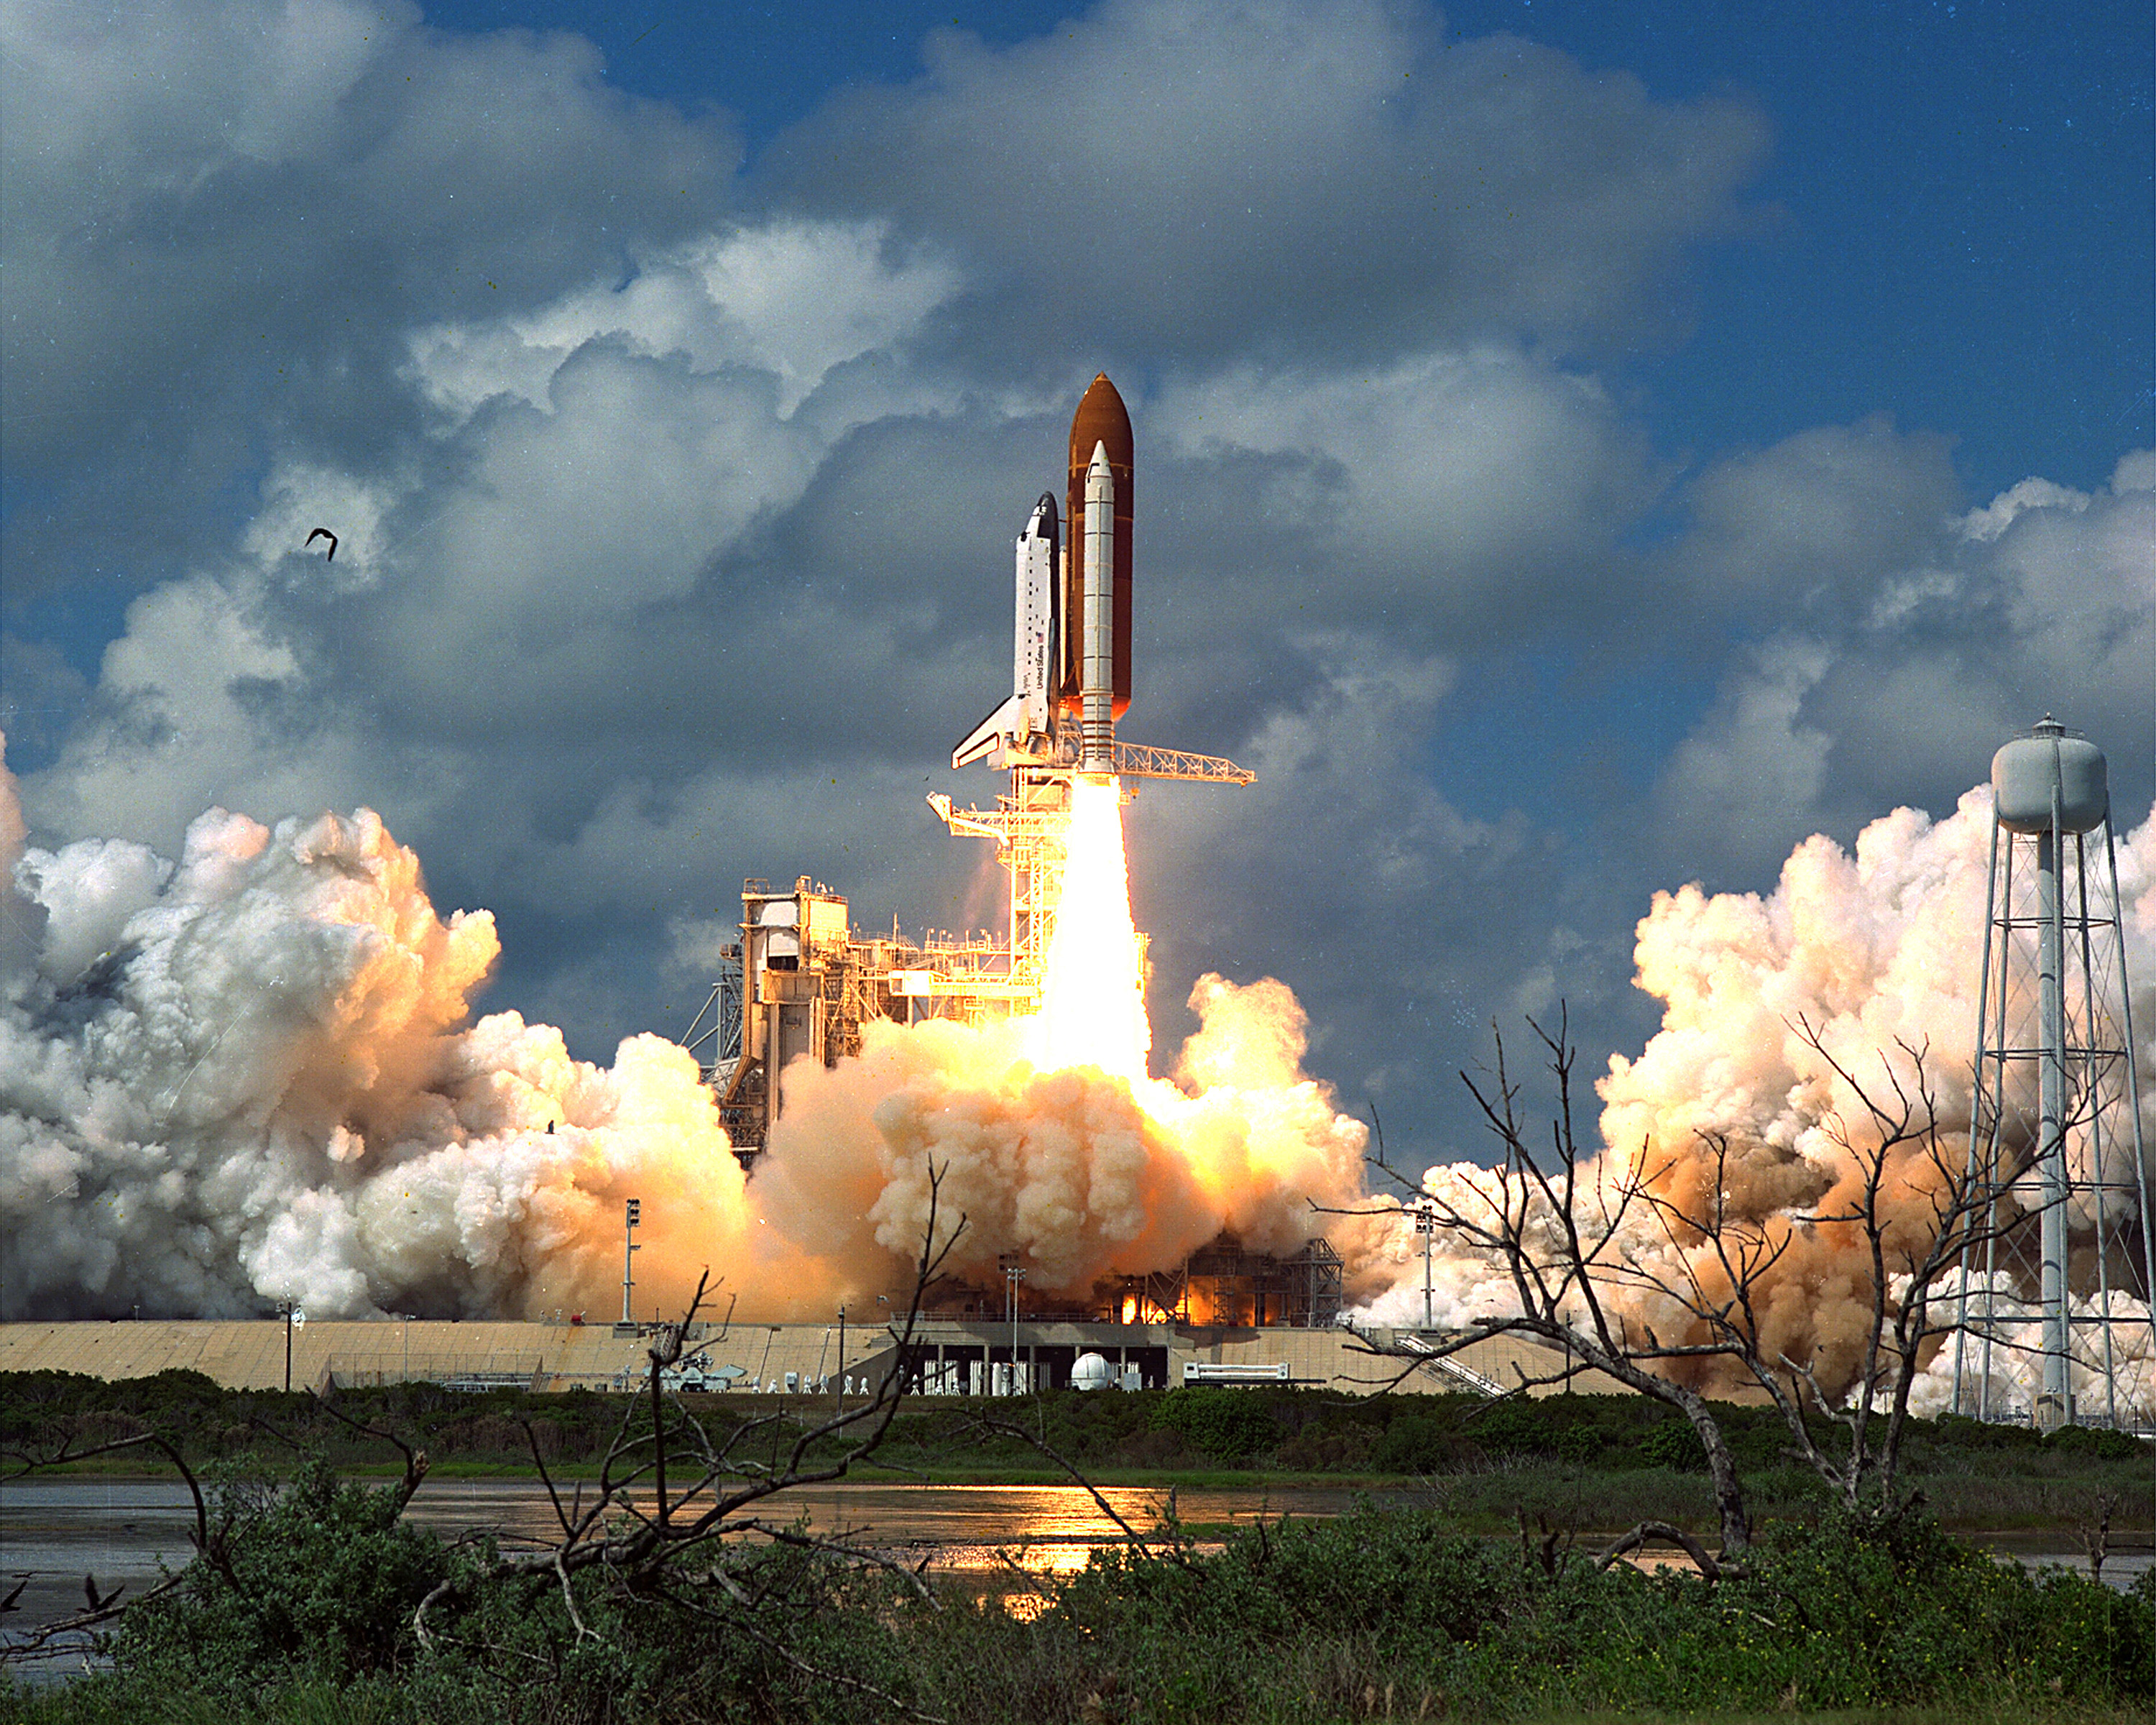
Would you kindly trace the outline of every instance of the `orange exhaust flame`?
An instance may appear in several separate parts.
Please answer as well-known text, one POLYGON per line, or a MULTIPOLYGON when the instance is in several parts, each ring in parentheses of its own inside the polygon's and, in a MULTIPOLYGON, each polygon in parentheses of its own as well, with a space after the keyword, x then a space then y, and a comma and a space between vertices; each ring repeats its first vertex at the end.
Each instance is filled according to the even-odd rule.
POLYGON ((1060 901, 1049 955, 1040 1014, 1032 1021, 1027 1044, 1036 1067, 1049 1070, 1092 1065, 1141 1088, 1145 1082, 1152 1038, 1145 1009, 1139 943, 1131 916, 1118 780, 1077 779, 1073 787, 1060 901))

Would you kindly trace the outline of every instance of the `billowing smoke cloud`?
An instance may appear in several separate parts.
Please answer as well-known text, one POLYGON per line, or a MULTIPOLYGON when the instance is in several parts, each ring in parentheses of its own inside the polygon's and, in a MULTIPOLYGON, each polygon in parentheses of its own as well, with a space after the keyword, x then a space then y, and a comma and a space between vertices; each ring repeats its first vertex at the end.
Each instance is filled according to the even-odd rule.
MULTIPOLYGON (((1877 1096, 1890 1096, 1889 1073, 1913 1094, 1918 1050, 1949 1159, 1966 1155, 1977 983, 1990 825, 1989 789, 1978 788, 1943 821, 1904 808, 1864 828, 1851 854, 1824 836, 1808 839, 1787 859, 1773 893, 1707 895, 1695 886, 1658 896, 1638 929, 1637 983, 1665 1003, 1663 1025, 1636 1060, 1615 1055, 1599 1086, 1604 1153, 1595 1178, 1645 1167, 1663 1194, 1697 1215, 1718 1180, 1730 1214, 1742 1223, 1788 1226, 1792 1238, 1761 1307, 1768 1348, 1815 1364, 1826 1383, 1845 1386, 1854 1376, 1871 1305, 1871 1274, 1854 1230, 1804 1228, 1802 1216, 1847 1209, 1861 1175, 1852 1150, 1877 1145, 1865 1106, 1836 1064, 1877 1096), (1709 1155, 1710 1135, 1727 1143, 1726 1161, 1709 1155)), ((2146 1143, 2156 1142, 2156 818, 2123 838, 2118 853, 2146 1143)), ((1512 1290, 1487 1260, 1444 1250, 1433 1268, 1435 1320, 1442 1325, 1513 1309, 1512 1290)), ((1919 1147, 1891 1162, 1884 1198, 1912 1236, 1928 1219, 1931 1184, 1919 1147)), ((1396 1229, 1390 1251, 1401 1280, 1369 1310, 1377 1321, 1420 1321, 1424 1291, 1413 1238, 1396 1229)), ((1429 1170, 1424 1186, 1471 1215, 1480 1206, 1469 1183, 1489 1183, 1488 1172, 1463 1163, 1429 1170)), ((1644 1214, 1626 1249, 1635 1260, 1678 1279, 1681 1251, 1644 1214)), ((1632 1296, 1620 1301, 1668 1339, 1685 1332, 1674 1304, 1632 1296)), ((2152 1391, 2145 1322, 2124 1371, 2145 1403, 2152 1391)), ((1918 1400, 1930 1412, 1951 1392, 1950 1363, 1933 1362, 1918 1400)), ((2003 1392, 2026 1403, 2025 1363, 1994 1356, 2003 1392)))
MULTIPOLYGON (((1422 1322, 1424 1284, 1415 1236, 1396 1219, 1357 1223, 1312 1208, 1359 1203, 1366 1131, 1302 1071, 1308 1024, 1286 985, 1202 978, 1188 1003, 1200 1022, 1166 1079, 1037 1067, 1024 1025, 869 1025, 859 1058, 785 1075, 788 1111, 753 1180, 743 1176, 689 1054, 654 1035, 626 1040, 607 1069, 570 1059, 558 1032, 506 1013, 470 1020, 470 1003, 499 952, 487 913, 436 914, 415 858, 368 811, 266 827, 218 809, 195 820, 177 863, 125 840, 28 848, 13 781, 0 765, 0 857, 7 882, 0 945, 0 1308, 9 1319, 124 1313, 244 1315, 287 1297, 325 1317, 393 1311, 508 1316, 613 1308, 624 1199, 644 1201, 638 1310, 678 1308, 706 1266, 740 1294, 743 1316, 783 1317, 903 1288, 935 1204, 942 1240, 965 1219, 946 1271, 993 1286, 999 1258, 1016 1254, 1039 1301, 1083 1306, 1103 1278, 1173 1267, 1225 1228, 1257 1250, 1286 1254, 1322 1231, 1348 1255, 1350 1293, 1374 1322, 1422 1322)), ((1851 1195, 1866 1110, 1802 1026, 1849 1072, 1913 1081, 1918 1048, 1952 1155, 1966 1141, 1975 963, 1984 904, 1989 792, 1976 790, 1944 821, 1902 809, 1866 828, 1851 854, 1821 837, 1797 847, 1770 895, 1660 894, 1638 929, 1639 984, 1666 1003, 1661 1031, 1601 1080, 1603 1156, 1590 1179, 1645 1165, 1671 1198, 1694 1206, 1717 1178, 1734 1215, 1794 1233, 1763 1301, 1769 1346, 1849 1382, 1870 1300, 1867 1264, 1842 1240, 1801 1222, 1851 1195)), ((2156 820, 2118 850, 2148 1140, 2156 1144, 2156 820)), ((1509 1308, 1501 1267, 1445 1242, 1430 1266, 1430 1321, 1453 1326, 1509 1308)), ((1425 1187, 1470 1211, 1489 1172, 1466 1162, 1430 1169, 1425 1187)), ((1887 1197, 1912 1226, 1928 1213, 1915 1156, 1894 1169, 1887 1197)), ((1626 1245, 1635 1260, 1676 1276, 1684 1249, 1645 1224, 1626 1245)), ((1684 1332, 1681 1312, 1635 1292, 1627 1309, 1667 1337, 1684 1332)), ((2131 1397, 2148 1399, 2148 1351, 2129 1335, 2121 1373, 2131 1397)), ((2025 1400, 2021 1367, 1999 1360, 1999 1394, 2025 1400)), ((1938 1406, 1951 1382, 1935 1360, 1918 1405, 1938 1406)))
POLYGON ((326 1317, 393 1309, 478 1315, 606 1306, 624 1196, 642 1195, 650 1219, 649 1296, 678 1300, 701 1266, 733 1248, 747 1226, 742 1177, 689 1055, 656 1037, 630 1038, 608 1070, 569 1059, 558 1033, 504 1013, 466 1026, 468 999, 498 953, 493 923, 484 911, 439 918, 426 897, 417 860, 369 812, 265 827, 217 809, 193 822, 177 865, 130 842, 89 840, 54 852, 23 849, 12 778, 0 793, 13 846, 4 999, 0 999, 0 1243, 8 1318, 121 1313, 234 1315, 288 1297, 326 1317))
POLYGON ((87 839, 54 851, 25 848, 13 779, 0 780, 0 839, 8 841, 7 971, 0 1019, 0 1307, 10 1319, 119 1314, 242 1315, 288 1297, 325 1317, 397 1310, 497 1317, 610 1307, 618 1295, 623 1199, 644 1200, 637 1309, 678 1309, 706 1266, 741 1295, 742 1314, 777 1317, 903 1286, 927 1225, 929 1168, 943 1169, 942 1225, 968 1219, 952 1272, 992 1281, 999 1253, 1023 1254, 1035 1288, 1082 1296, 1102 1275, 1167 1268, 1227 1225, 1262 1250, 1290 1250, 1319 1228, 1306 1201, 1355 1194, 1363 1133, 1301 1071, 1303 1017, 1283 985, 1201 983, 1182 1083, 1129 1083, 1091 1070, 1034 1071, 1014 1028, 871 1027, 861 1059, 788 1075, 789 1110, 756 1181, 746 1180, 689 1054, 656 1036, 629 1038, 608 1069, 570 1059, 558 1032, 504 1013, 469 1022, 469 1001, 499 952, 485 912, 436 915, 413 855, 370 812, 264 826, 217 809, 193 822, 177 864, 133 843, 87 839))
POLYGON ((1226 1227, 1257 1251, 1291 1253, 1332 1221, 1310 1204, 1352 1203, 1358 1195, 1366 1128, 1335 1112, 1323 1088, 1304 1076, 1305 1017, 1286 985, 1270 980, 1242 988, 1211 974, 1199 980, 1190 1003, 1202 1025, 1183 1048, 1176 1084, 1154 1079, 1135 1086, 1091 1067, 1043 1072, 1029 1062, 1023 1034, 1011 1026, 869 1026, 860 1060, 789 1073, 787 1105, 755 1187, 772 1219, 821 1255, 847 1263, 867 1255, 916 1253, 927 1228, 932 1169, 940 1236, 966 1219, 948 1263, 951 1273, 984 1285, 996 1281, 1000 1255, 1021 1254, 1033 1291, 1085 1296, 1101 1277, 1171 1268, 1226 1227))

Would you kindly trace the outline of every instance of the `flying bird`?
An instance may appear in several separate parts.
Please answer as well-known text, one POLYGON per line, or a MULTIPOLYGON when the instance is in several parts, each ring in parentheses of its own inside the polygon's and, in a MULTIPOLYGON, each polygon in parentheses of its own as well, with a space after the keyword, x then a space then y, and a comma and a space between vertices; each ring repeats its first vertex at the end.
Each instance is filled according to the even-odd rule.
POLYGON ((329 542, 329 547, 325 563, 333 562, 339 542, 336 535, 326 528, 318 526, 309 534, 305 545, 310 548, 316 538, 326 538, 329 542))

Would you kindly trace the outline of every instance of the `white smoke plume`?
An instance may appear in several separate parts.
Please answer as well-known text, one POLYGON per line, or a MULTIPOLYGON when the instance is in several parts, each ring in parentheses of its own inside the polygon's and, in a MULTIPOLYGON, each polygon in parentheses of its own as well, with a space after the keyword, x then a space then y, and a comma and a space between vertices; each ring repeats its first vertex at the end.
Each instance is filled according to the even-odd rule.
POLYGON ((499 950, 485 912, 439 918, 426 898, 418 862, 369 812, 264 826, 216 809, 193 823, 177 865, 132 844, 90 839, 54 852, 22 848, 19 808, 10 778, 0 783, 0 834, 13 834, 4 995, 0 995, 0 1255, 5 1316, 242 1315, 289 1298, 325 1317, 403 1309, 428 1313, 507 1314, 588 1305, 607 1316, 624 1196, 643 1195, 653 1224, 649 1296, 678 1301, 701 1264, 735 1247, 747 1225, 742 1178, 690 1055, 654 1036, 629 1039, 608 1070, 570 1060, 558 1033, 504 1013, 467 1026, 467 1000, 499 950))
MULTIPOLYGON (((742 1317, 803 1315, 902 1288, 927 1224, 932 1167, 944 1230, 966 1219, 950 1271, 993 1288, 998 1258, 1016 1254, 1037 1302, 1081 1306, 1104 1276, 1172 1268, 1226 1228, 1255 1250, 1286 1253, 1322 1231, 1348 1256, 1350 1294, 1377 1322, 1422 1322, 1424 1281, 1414 1235, 1397 1219, 1358 1224, 1310 1208, 1359 1203, 1365 1134, 1301 1069, 1307 1025, 1285 985, 1204 978, 1191 999, 1201 1024, 1165 1080, 1035 1066, 1024 1026, 870 1025, 860 1058, 785 1074, 788 1109, 754 1180, 744 1178, 688 1053, 657 1036, 629 1038, 606 1069, 570 1059, 558 1032, 503 1013, 471 1020, 470 1003, 498 952, 485 911, 437 916, 414 857, 368 812, 264 826, 215 809, 195 822, 177 863, 127 842, 85 840, 52 851, 27 846, 13 781, 0 768, 0 1316, 250 1315, 288 1298, 326 1317, 399 1311, 482 1317, 615 1309, 624 1199, 644 1200, 637 1310, 678 1309, 706 1266, 740 1296, 742 1317)), ((1831 1204, 1855 1176, 1844 1133, 1864 1114, 1799 1024, 1853 1071, 1928 1043, 1928 1071, 1948 1131, 1964 1132, 1989 806, 1981 788, 1943 822, 1901 810, 1866 829, 1851 855, 1822 838, 1799 845, 1770 895, 1661 894, 1639 928, 1639 982, 1666 1003, 1663 1028, 1635 1060, 1614 1059, 1600 1086, 1603 1138, 1628 1164, 1643 1150, 1676 1197, 1708 1175, 1700 1133, 1727 1137, 1730 1202, 1762 1221, 1831 1204)), ((1771 1343, 1845 1376, 1869 1296, 1863 1266, 1815 1233, 1790 1252, 1768 1296, 1771 1343)), ((2119 856, 2147 1119, 2156 1128, 2156 819, 2125 838, 2119 856)), ((1445 1245, 1431 1262, 1430 1317, 1441 1327, 1507 1310, 1512 1291, 1493 1264, 1445 1245)), ((1425 1185, 1466 1206, 1485 1170, 1468 1162, 1430 1169, 1425 1185)), ((1676 1249, 1642 1235, 1641 1256, 1676 1249)))
MULTIPOLYGON (((1919 1417, 1956 1411, 1956 1384, 1962 1385, 1959 1412, 2025 1419, 2038 1403, 2046 1346, 2042 1308, 2023 1296, 2005 1276, 1971 1276, 1966 1289, 1968 1310, 1985 1315, 1984 1333, 1948 1337, 1911 1385, 1910 1409, 1919 1417)), ((2071 1322, 2082 1338, 2067 1359, 2069 1387, 2078 1415, 2144 1425, 2156 1408, 2156 1338, 2147 1304, 2113 1290, 2107 1302, 2098 1295, 2068 1297, 2071 1322), (2109 1354, 2093 1338, 2093 1327, 2107 1307, 2111 1324, 2109 1354)), ((1962 1293, 1962 1278, 1945 1278, 1949 1293, 1962 1293)))
MULTIPOLYGON (((1612 1178, 1638 1166, 1656 1170, 1656 1188, 1696 1214, 1717 1178, 1732 1215, 1743 1222, 1789 1224, 1793 1243, 1764 1293, 1765 1341, 1771 1349, 1815 1363, 1829 1384, 1851 1382, 1872 1296, 1855 1230, 1804 1228, 1804 1214, 1844 1209, 1861 1176, 1851 1145, 1866 1147, 1867 1111, 1835 1064, 1883 1096, 1889 1069, 1913 1091, 1918 1050, 1949 1158, 1965 1156, 1990 828, 1990 790, 1978 787, 1943 821, 1901 809, 1863 829, 1852 853, 1818 835, 1796 847, 1772 893, 1708 895, 1695 886, 1657 896, 1637 932, 1637 985, 1665 1002, 1663 1025, 1636 1060, 1614 1055, 1600 1084, 1602 1158, 1588 1178, 1612 1178), (1703 1139, 1712 1133, 1727 1141, 1727 1161, 1712 1159, 1703 1139)), ((2123 837, 2117 853, 2146 1144, 2156 1147, 2156 817, 2123 837)), ((1517 1310, 1509 1283, 1477 1255, 1441 1246, 1433 1269, 1435 1320, 1441 1325, 1517 1310)), ((1363 1314, 1376 1322, 1420 1322, 1424 1299, 1419 1251, 1412 1233, 1395 1224, 1386 1252, 1399 1280, 1363 1314)), ((1891 1168, 1886 1199, 1912 1230, 1929 1216, 1927 1181, 1912 1155, 1891 1168)), ((1468 1183, 1489 1183, 1488 1171, 1465 1163, 1430 1168, 1424 1188, 1474 1215, 1480 1205, 1468 1183)), ((1645 1214, 1625 1248, 1636 1260, 1676 1276, 1680 1250, 1645 1214)), ((1685 1332, 1681 1312, 1635 1296, 1623 1299, 1666 1339, 1685 1332)), ((2145 1348, 2120 1367, 2139 1404, 2155 1394, 2145 1348)), ((1999 1354, 2002 1384, 2019 1370, 1999 1354)))
POLYGON ((1176 1084, 1153 1079, 1134 1086, 1096 1068, 1037 1070, 1021 1026, 869 1025, 860 1060, 789 1071, 786 1106, 754 1186, 769 1218, 819 1255, 844 1263, 917 1251, 927 1225, 933 1167, 940 1233, 966 1219, 948 1266, 952 1274, 985 1286, 997 1282, 999 1256, 1021 1255, 1031 1291, 1084 1296, 1102 1277, 1171 1268, 1226 1228, 1254 1250, 1288 1253, 1327 1228, 1309 1203, 1350 1204, 1359 1196, 1365 1127, 1333 1111, 1327 1092, 1301 1073, 1306 1020, 1287 987, 1270 979, 1243 988, 1209 974, 1191 996, 1202 1026, 1183 1048, 1176 1084))
POLYGON ((570 1059, 558 1032, 504 1013, 470 1022, 470 1001, 499 952, 486 912, 437 916, 414 857, 367 811, 265 827, 217 809, 195 821, 177 864, 134 844, 88 839, 52 851, 25 847, 13 780, 0 776, 6 973, 0 995, 0 1313, 8 1317, 254 1314, 285 1298, 323 1317, 400 1311, 480 1317, 616 1309, 624 1199, 643 1199, 636 1310, 679 1310, 706 1266, 740 1295, 742 1316, 783 1317, 903 1286, 926 1222, 927 1166, 945 1167, 944 1225, 968 1218, 953 1271, 992 1281, 998 1254, 1020 1252, 1038 1290, 1083 1295, 1102 1274, 1168 1268, 1228 1225, 1260 1248, 1289 1249, 1317 1230, 1305 1198, 1353 1194, 1363 1138, 1300 1071, 1304 1023, 1284 986, 1201 983, 1183 1086, 1031 1068, 1014 1028, 872 1027, 861 1059, 788 1074, 788 1112, 756 1181, 746 1181, 690 1055, 658 1036, 630 1037, 607 1069, 570 1059))

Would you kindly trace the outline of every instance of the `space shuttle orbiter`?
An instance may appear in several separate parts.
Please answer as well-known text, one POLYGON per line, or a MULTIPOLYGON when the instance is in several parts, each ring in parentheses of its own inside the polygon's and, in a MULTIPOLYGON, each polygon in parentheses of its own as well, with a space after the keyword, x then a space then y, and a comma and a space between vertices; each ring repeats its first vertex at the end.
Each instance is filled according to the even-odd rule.
POLYGON ((1042 495, 1015 543, 1014 692, 952 752, 954 769, 987 758, 992 766, 1059 776, 1070 773, 1248 783, 1253 775, 1222 759, 1119 743, 1115 728, 1130 703, 1132 686, 1133 440, 1128 412, 1111 381, 1101 373, 1084 393, 1071 424, 1064 520, 1052 495, 1042 495))
POLYGON ((1044 750, 1050 739, 1061 670, 1061 546, 1055 496, 1044 493, 1015 544, 1014 692, 952 752, 952 764, 955 769, 987 756, 1001 743, 1010 743, 1021 753, 1031 754, 1037 742, 1044 750))

